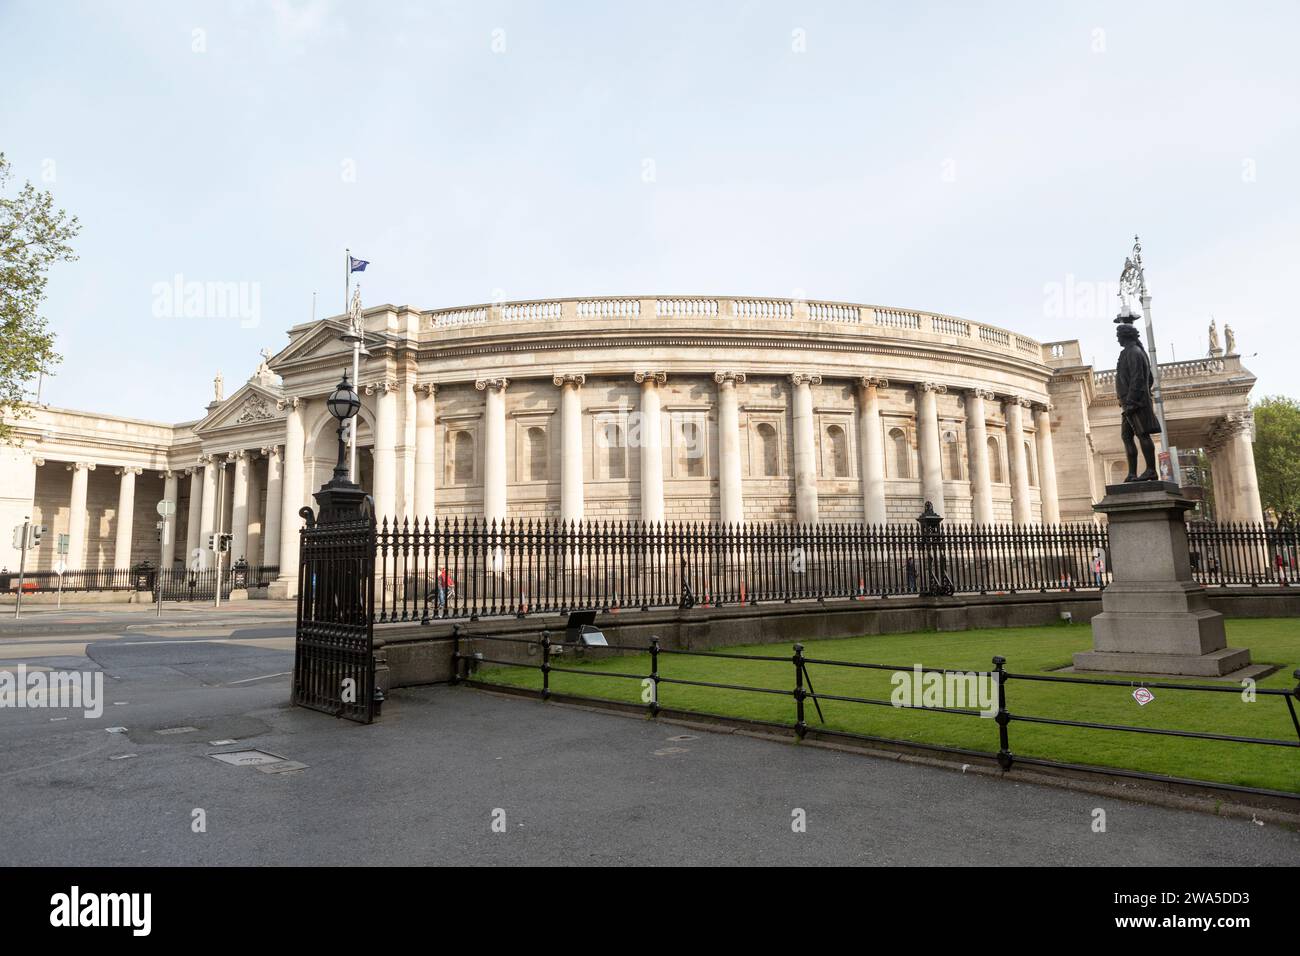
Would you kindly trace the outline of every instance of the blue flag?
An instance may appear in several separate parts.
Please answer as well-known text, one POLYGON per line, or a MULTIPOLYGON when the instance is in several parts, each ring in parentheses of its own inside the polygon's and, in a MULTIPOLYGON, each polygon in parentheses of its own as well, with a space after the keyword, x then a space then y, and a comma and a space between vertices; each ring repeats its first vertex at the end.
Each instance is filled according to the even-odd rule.
POLYGON ((369 263, 367 260, 362 260, 349 256, 350 264, 350 272, 364 272, 369 263))

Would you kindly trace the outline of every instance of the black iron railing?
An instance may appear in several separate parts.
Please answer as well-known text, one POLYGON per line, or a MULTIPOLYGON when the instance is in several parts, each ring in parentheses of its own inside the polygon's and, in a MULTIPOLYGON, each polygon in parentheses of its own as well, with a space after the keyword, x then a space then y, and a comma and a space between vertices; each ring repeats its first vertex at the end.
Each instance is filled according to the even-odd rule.
POLYGON ((916 526, 663 523, 523 521, 488 522, 471 518, 381 524, 377 535, 377 623, 561 612, 577 608, 611 610, 840 600, 901 595, 1096 589, 1106 585, 1106 530, 1091 523, 1054 526, 948 526, 936 531, 916 526))
POLYGON ((1265 585, 1288 586, 1296 584, 1300 568, 1300 530, 1293 526, 1274 526, 1267 524, 1226 523, 1222 524, 1192 524, 1188 529, 1190 555, 1194 579, 1206 586, 1256 586, 1265 585))
MULTIPOLYGON (((546 630, 537 638, 510 638, 486 634, 462 636, 458 625, 453 628, 452 683, 464 682, 483 687, 501 686, 474 678, 474 670, 484 664, 540 671, 540 689, 523 688, 545 699, 556 697, 627 706, 627 702, 566 691, 559 696, 551 688, 551 674, 560 673, 640 682, 643 706, 652 717, 667 709, 660 700, 660 686, 669 685, 789 697, 793 703, 790 722, 743 720, 793 730, 801 739, 814 729, 818 734, 993 758, 1007 771, 1017 762, 1045 766, 1072 766, 1043 757, 1028 757, 1013 754, 1011 727, 1015 722, 1098 731, 1142 734, 1253 745, 1300 749, 1300 683, 1293 689, 1253 688, 1257 700, 1282 699, 1297 737, 1288 739, 1087 721, 1012 711, 1007 686, 1016 681, 1149 689, 1195 694, 1216 693, 1243 694, 1239 683, 1200 684, 1015 673, 1005 669, 1006 657, 993 656, 991 671, 973 671, 931 667, 854 662, 805 656, 803 644, 794 644, 790 655, 741 654, 663 648, 655 637, 648 646, 613 644, 597 649, 616 669, 555 664, 560 646, 546 630), (990 717, 990 735, 997 733, 997 745, 982 751, 857 733, 814 725, 810 719, 815 712, 819 724, 824 724, 821 701, 888 707, 970 717, 990 717), (965 706, 945 706, 815 692, 809 666, 942 675, 964 681, 973 679, 991 682, 987 689, 996 695, 996 713, 965 706), (666 677, 660 671, 660 659, 667 656, 711 658, 721 662, 768 662, 790 666, 790 684, 784 688, 666 677), (464 649, 467 642, 499 642, 536 647, 541 651, 536 662, 506 659, 464 649), (629 654, 649 654, 649 671, 633 670, 623 658, 629 654)), ((719 711, 692 711, 688 713, 725 720, 738 718, 719 711)), ((1124 775, 1164 780, 1163 776, 1131 770, 1120 770, 1124 775)), ((1255 788, 1225 784, 1231 789, 1251 790, 1255 788)), ((572 655, 575 645, 562 645, 572 655)), ((1300 668, 1292 674, 1300 682, 1300 668)))
MULTIPOLYGON (((67 570, 61 575, 54 571, 28 571, 23 574, 23 593, 62 592, 148 591, 156 593, 160 588, 164 601, 209 600, 214 598, 216 583, 216 569, 196 572, 178 568, 161 570, 146 564, 131 568, 112 568, 67 570)), ((222 572, 222 595, 227 598, 232 588, 238 585, 251 589, 266 587, 278 576, 278 565, 251 565, 242 570, 242 576, 227 566, 222 572)), ((19 574, 0 570, 0 591, 13 591, 19 587, 19 574)))

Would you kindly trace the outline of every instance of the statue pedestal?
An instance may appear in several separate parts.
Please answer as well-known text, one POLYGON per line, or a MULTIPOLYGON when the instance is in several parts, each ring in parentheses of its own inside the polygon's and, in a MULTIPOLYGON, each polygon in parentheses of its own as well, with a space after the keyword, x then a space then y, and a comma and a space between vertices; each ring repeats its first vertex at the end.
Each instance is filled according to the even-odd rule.
POLYGON ((1093 509, 1107 515, 1112 582, 1103 593, 1103 612, 1092 619, 1094 650, 1074 654, 1074 670, 1090 671, 1220 677, 1250 665, 1250 650, 1227 647, 1222 614, 1210 609, 1204 589, 1192 579, 1184 513, 1195 504, 1180 496, 1177 485, 1167 482, 1137 482, 1107 486, 1107 496, 1093 509))

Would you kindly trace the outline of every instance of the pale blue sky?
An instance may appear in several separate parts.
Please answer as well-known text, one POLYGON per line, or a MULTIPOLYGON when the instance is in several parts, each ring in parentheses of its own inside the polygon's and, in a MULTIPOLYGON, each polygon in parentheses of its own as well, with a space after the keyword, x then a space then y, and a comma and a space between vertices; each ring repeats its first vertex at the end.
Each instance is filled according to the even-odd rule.
POLYGON ((598 294, 727 293, 860 301, 948 312, 1046 339, 1077 337, 1102 368, 1112 366, 1114 299, 1088 306, 1096 283, 1114 284, 1135 231, 1142 233, 1162 361, 1203 355, 1209 315, 1231 324, 1263 393, 1296 394, 1296 290, 1300 283, 1300 56, 1300 6, 1293 2, 853 3, 739 2, 643 3, 145 2, 0 0, 0 144, 20 177, 46 184, 84 224, 78 263, 56 267, 47 307, 66 360, 43 394, 49 403, 174 422, 201 415, 219 367, 230 391, 253 371, 260 347, 282 348, 288 326, 309 319, 314 289, 323 315, 342 310, 342 248, 372 261, 362 280, 365 300, 437 307, 492 299, 598 294), (180 274, 187 280, 256 283, 261 321, 154 316, 154 285, 180 274), (1063 287, 1074 304, 1057 309, 1063 287))

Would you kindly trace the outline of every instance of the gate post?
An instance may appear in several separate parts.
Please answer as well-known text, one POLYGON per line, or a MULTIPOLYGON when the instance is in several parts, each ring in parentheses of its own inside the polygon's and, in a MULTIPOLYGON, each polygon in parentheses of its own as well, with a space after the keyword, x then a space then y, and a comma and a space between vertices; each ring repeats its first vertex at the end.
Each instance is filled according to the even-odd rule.
POLYGON ((301 530, 299 592, 293 689, 293 703, 364 723, 371 723, 382 705, 384 695, 376 683, 375 645, 373 632, 374 570, 376 546, 375 518, 370 497, 349 478, 343 436, 345 423, 356 415, 361 403, 346 374, 326 404, 338 423, 338 460, 331 479, 314 494, 319 510, 300 509, 306 525, 301 530))

